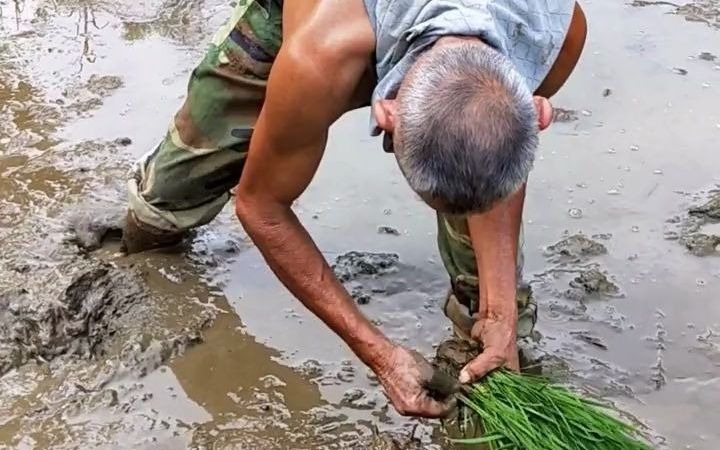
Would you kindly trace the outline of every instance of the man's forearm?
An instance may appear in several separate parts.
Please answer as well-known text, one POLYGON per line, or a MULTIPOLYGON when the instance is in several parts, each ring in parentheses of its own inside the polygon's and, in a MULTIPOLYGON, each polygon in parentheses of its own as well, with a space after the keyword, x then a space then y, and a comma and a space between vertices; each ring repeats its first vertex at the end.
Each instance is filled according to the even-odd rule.
POLYGON ((517 265, 518 241, 521 224, 525 193, 525 185, 521 189, 483 214, 473 215, 468 218, 468 224, 478 267, 478 273, 480 288, 481 308, 480 315, 514 320, 517 314, 517 306, 515 296, 517 285, 517 265))
POLYGON ((350 296, 336 277, 309 235, 290 208, 283 205, 257 205, 251 200, 238 199, 236 207, 238 216, 270 267, 284 285, 312 312, 342 338, 362 361, 373 369, 377 369, 391 346, 390 342, 359 310, 350 296))

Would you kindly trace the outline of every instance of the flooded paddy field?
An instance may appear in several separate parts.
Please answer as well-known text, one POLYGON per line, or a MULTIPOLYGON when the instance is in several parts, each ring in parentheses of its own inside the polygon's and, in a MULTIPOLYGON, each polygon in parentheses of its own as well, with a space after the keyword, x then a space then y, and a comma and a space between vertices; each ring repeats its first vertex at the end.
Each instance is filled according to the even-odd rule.
MULTIPOLYGON (((112 231, 101 247, 102 234, 122 221, 126 196, 124 182, 134 161, 155 146, 183 97, 188 75, 216 28, 224 21, 232 6, 217 0, 127 1, 0 0, 0 439, 0 449, 181 449, 450 448, 437 422, 399 418, 366 368, 276 281, 228 208, 214 223, 201 229, 183 251, 122 256, 112 231)), ((587 48, 575 74, 553 102, 560 110, 555 124, 543 135, 540 155, 530 181, 525 216, 526 274, 541 310, 537 336, 524 347, 554 373, 619 405, 649 427, 660 448, 715 450, 720 439, 720 257, 720 2, 711 0, 686 3, 595 0, 583 2, 590 26, 587 48)), ((435 216, 409 191, 394 162, 367 133, 367 109, 344 116, 332 130, 327 155, 313 184, 296 205, 297 213, 364 310, 389 336, 430 356, 451 331, 440 309, 449 286, 435 247, 435 216)))

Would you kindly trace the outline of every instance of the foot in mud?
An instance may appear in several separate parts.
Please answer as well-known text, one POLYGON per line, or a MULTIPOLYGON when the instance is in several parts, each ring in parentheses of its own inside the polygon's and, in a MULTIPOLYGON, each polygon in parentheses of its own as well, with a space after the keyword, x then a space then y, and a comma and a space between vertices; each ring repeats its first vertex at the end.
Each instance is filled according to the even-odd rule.
POLYGON ((122 235, 121 248, 122 253, 133 254, 152 250, 169 248, 174 247, 182 243, 187 233, 182 231, 174 232, 162 230, 147 224, 142 223, 136 218, 132 212, 128 211, 122 235))

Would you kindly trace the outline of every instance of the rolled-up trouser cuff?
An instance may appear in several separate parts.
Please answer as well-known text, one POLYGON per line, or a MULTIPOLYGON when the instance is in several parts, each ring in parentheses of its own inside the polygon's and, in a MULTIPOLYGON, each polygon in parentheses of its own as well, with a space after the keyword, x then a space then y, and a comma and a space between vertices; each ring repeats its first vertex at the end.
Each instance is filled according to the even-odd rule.
MULTIPOLYGON (((128 208, 135 215, 136 219, 140 222, 168 232, 185 231, 210 222, 223 208, 230 198, 229 192, 212 201, 190 209, 172 211, 162 210, 154 206, 144 199, 139 189, 138 178, 136 174, 127 180, 128 195, 128 208)), ((141 161, 138 165, 142 165, 145 161, 141 161)))
MULTIPOLYGON (((466 340, 471 340, 471 331, 476 319, 470 312, 469 308, 458 300, 457 296, 451 292, 449 293, 444 305, 443 311, 446 316, 452 322, 454 330, 456 336, 466 340)), ((537 305, 531 297, 531 293, 523 291, 525 289, 519 289, 519 295, 528 297, 524 301, 524 307, 518 311, 517 334, 518 339, 529 337, 532 333, 537 322, 537 305)))

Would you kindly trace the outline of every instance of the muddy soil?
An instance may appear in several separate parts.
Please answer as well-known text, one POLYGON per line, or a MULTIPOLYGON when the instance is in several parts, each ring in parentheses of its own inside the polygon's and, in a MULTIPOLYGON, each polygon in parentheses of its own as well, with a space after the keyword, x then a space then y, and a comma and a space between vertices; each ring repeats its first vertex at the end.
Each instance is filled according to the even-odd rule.
MULTIPOLYGON (((189 73, 231 6, 219 0, 108 2, 100 0, 0 0, 0 309, 0 449, 169 449, 450 448, 439 422, 402 419, 392 410, 373 375, 275 280, 229 210, 198 232, 186 248, 129 257, 119 255, 116 230, 124 215, 124 181, 135 159, 154 147, 182 98, 189 73)), ((719 3, 715 0, 684 2, 583 2, 592 28, 583 60, 568 84, 555 99, 557 124, 543 135, 542 149, 529 185, 525 223, 525 276, 538 300, 540 319, 535 335, 520 344, 530 368, 612 400, 652 429, 660 448, 716 449, 720 391, 720 305, 715 301, 720 287, 717 141, 720 133, 719 3)), ((435 245, 434 215, 408 190, 394 162, 367 133, 367 109, 346 115, 331 131, 326 161, 295 209, 364 312, 391 337, 456 370, 470 352, 453 342, 441 308, 448 285, 435 245)))

